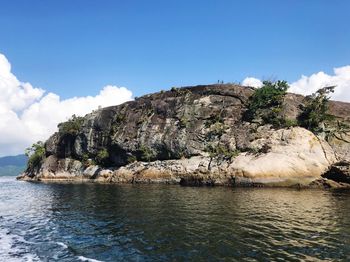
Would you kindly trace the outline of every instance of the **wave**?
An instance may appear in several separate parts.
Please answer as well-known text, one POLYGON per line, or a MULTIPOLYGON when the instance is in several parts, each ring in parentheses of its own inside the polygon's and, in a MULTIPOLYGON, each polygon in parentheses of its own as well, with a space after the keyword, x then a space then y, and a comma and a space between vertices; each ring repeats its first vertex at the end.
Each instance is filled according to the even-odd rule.
POLYGON ((11 262, 25 262, 40 261, 39 257, 36 254, 28 253, 25 249, 17 247, 19 243, 26 243, 26 242, 22 236, 15 235, 4 229, 0 228, 0 256, 2 261, 11 262))
POLYGON ((79 256, 77 257, 80 261, 91 262, 102 262, 104 261, 88 258, 83 256, 79 256))
POLYGON ((68 247, 65 243, 61 242, 57 242, 55 243, 65 249, 68 249, 68 247))

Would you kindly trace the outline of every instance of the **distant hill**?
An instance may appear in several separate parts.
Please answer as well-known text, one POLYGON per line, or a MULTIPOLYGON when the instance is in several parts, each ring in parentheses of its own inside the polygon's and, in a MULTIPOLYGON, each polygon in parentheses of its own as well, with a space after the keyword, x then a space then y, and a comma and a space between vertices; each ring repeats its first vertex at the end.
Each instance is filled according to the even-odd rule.
POLYGON ((18 175, 22 172, 24 171, 27 161, 27 156, 23 155, 18 155, 16 156, 10 156, 0 157, 0 176, 14 176, 18 175))

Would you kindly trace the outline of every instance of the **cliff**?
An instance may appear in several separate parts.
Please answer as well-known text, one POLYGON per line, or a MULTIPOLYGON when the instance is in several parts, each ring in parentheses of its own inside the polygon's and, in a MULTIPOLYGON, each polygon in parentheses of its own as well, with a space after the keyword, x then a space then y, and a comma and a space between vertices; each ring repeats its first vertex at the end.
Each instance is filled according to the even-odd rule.
MULTIPOLYGON (((61 125, 58 132, 52 135, 45 143, 45 158, 39 163, 27 169, 20 179, 29 180, 81 180, 122 183, 175 183, 197 185, 305 185, 325 184, 326 179, 322 179, 337 162, 347 163, 350 159, 350 147, 348 134, 343 132, 327 138, 322 134, 318 136, 301 127, 274 128, 270 125, 263 125, 258 122, 246 122, 241 119, 247 108, 249 98, 254 92, 253 88, 227 84, 177 88, 145 96, 123 104, 97 110, 80 119, 76 119, 61 125)), ((283 116, 291 121, 295 120, 299 113, 304 97, 299 95, 287 94, 284 99, 283 116)), ((329 110, 340 122, 350 122, 350 104, 331 101, 329 110)))

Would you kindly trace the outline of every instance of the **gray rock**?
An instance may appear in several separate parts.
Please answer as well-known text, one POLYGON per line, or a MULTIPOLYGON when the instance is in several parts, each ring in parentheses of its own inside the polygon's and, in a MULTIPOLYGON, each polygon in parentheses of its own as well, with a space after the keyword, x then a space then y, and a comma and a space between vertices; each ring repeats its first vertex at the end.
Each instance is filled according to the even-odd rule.
MULTIPOLYGON (((318 178, 336 161, 349 159, 350 145, 344 141, 332 140, 326 141, 301 128, 275 130, 270 125, 260 126, 256 123, 242 122, 242 116, 246 109, 247 103, 254 89, 235 85, 213 85, 178 88, 145 96, 126 103, 97 110, 85 116, 82 125, 75 134, 54 133, 45 143, 46 158, 42 165, 26 172, 22 177, 28 179, 86 179, 100 182, 131 183, 177 183, 197 185, 253 185, 281 183, 290 185, 298 183, 304 178, 310 177, 314 180, 318 178), (102 153, 108 152, 108 157, 99 163, 98 156, 102 153)), ((295 120, 304 96, 288 94, 285 99, 285 107, 282 113, 287 118, 295 120)), ((344 103, 332 102, 330 106, 331 113, 340 119, 349 120, 350 104, 344 103)))

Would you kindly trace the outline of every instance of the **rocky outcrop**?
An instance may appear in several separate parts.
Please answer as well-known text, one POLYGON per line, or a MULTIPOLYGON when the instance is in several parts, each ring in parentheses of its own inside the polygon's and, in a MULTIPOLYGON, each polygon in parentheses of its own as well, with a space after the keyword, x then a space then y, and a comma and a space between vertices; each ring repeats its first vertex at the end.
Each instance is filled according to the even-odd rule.
MULTIPOLYGON (((173 183, 187 185, 238 185, 245 186, 278 185, 282 186, 307 185, 320 178, 335 162, 349 158, 349 144, 343 140, 328 144, 324 136, 317 137, 308 130, 298 127, 292 127, 277 130, 268 125, 262 125, 242 121, 242 116, 246 109, 247 102, 254 89, 233 85, 209 85, 184 88, 148 95, 120 105, 97 110, 85 116, 82 124, 75 133, 56 132, 45 143, 46 158, 41 165, 25 172, 20 178, 27 180, 72 180, 93 181, 109 183, 173 183)), ((284 116, 289 119, 295 119, 299 112, 299 106, 303 100, 303 96, 288 94, 285 99, 284 116)), ((345 119, 344 111, 350 110, 350 105, 342 103, 341 107, 333 101, 331 112, 341 119, 345 119)))

